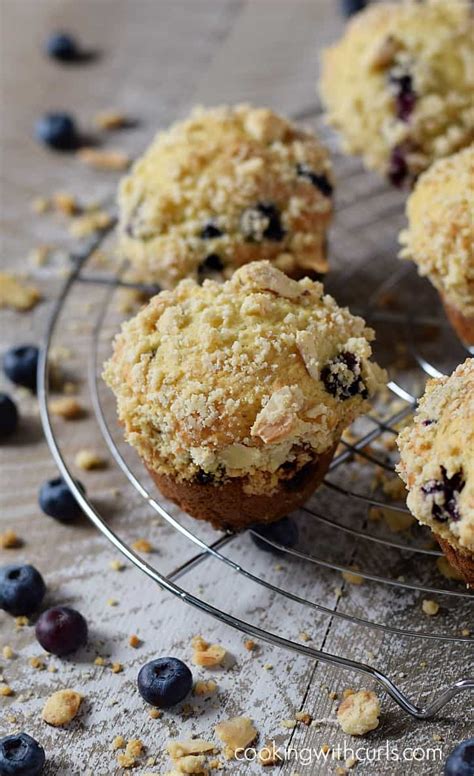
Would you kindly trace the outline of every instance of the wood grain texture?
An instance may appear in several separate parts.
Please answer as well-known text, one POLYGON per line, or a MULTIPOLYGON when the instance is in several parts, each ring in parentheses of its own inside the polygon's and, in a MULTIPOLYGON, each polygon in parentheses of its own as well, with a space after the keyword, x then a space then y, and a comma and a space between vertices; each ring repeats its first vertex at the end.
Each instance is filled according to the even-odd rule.
MULTIPOLYGON (((114 552, 104 538, 85 520, 72 528, 43 517, 37 505, 38 486, 56 471, 43 438, 35 399, 16 391, 22 415, 20 432, 1 451, 1 526, 14 528, 26 541, 20 550, 0 550, 2 563, 14 558, 35 563, 49 584, 46 604, 64 603, 79 607, 91 624, 90 646, 69 660, 46 659, 58 672, 32 670, 27 658, 41 654, 30 627, 16 630, 10 617, 0 614, 0 646, 11 644, 17 657, 0 661, 3 676, 16 692, 12 698, 0 698, 0 735, 22 728, 40 740, 48 752, 47 776, 108 775, 121 773, 109 744, 116 735, 142 739, 148 752, 134 773, 165 773, 171 767, 163 748, 169 737, 211 737, 214 723, 241 713, 253 717, 262 743, 272 739, 298 750, 355 743, 335 723, 337 700, 345 688, 371 685, 355 674, 261 643, 255 655, 245 650, 243 635, 174 599, 128 562, 120 573, 109 568, 114 552), (153 721, 135 689, 138 669, 147 660, 169 653, 190 661, 192 636, 198 633, 227 647, 232 656, 222 670, 195 669, 195 678, 215 678, 220 688, 215 696, 191 699, 192 717, 180 707, 153 721), (40 711, 48 694, 60 687, 73 687, 86 695, 80 716, 68 729, 51 729, 40 721, 40 711), (281 725, 299 710, 309 711, 317 725, 290 730, 281 725), (132 632, 144 641, 136 651, 127 644, 132 632), (111 661, 123 662, 123 673, 112 674, 111 661), (108 659, 105 668, 93 665, 97 654, 108 659), (146 757, 156 757, 156 766, 145 767, 146 757)), ((198 103, 249 100, 292 114, 314 103, 319 47, 337 34, 340 24, 333 0, 85 0, 0 0, 1 26, 2 267, 28 271, 27 253, 38 244, 55 244, 65 252, 75 246, 60 218, 31 216, 30 203, 34 197, 65 189, 87 202, 113 197, 118 176, 86 169, 68 155, 48 153, 32 140, 32 122, 46 109, 72 110, 87 130, 96 112, 112 106, 140 120, 134 131, 117 133, 105 144, 137 155, 157 130, 198 103), (82 67, 60 67, 42 57, 41 48, 49 31, 69 28, 102 57, 82 67)), ((249 536, 240 536, 221 550, 230 563, 207 559, 178 580, 184 589, 258 627, 298 641, 305 632, 314 648, 368 662, 389 674, 417 702, 424 703, 443 687, 472 670, 472 647, 398 637, 341 621, 272 591, 271 584, 333 610, 408 629, 454 634, 472 625, 472 602, 443 596, 440 615, 432 620, 421 614, 422 593, 401 591, 368 581, 360 587, 345 583, 338 572, 289 558, 280 559, 257 551, 249 536), (252 574, 267 582, 266 589, 252 581, 252 574)), ((78 422, 53 421, 65 459, 86 484, 91 500, 116 533, 130 541, 146 536, 155 548, 149 560, 166 574, 197 555, 199 550, 156 515, 113 464, 94 417, 87 380, 94 322, 107 300, 108 290, 94 284, 74 288, 61 319, 56 344, 64 348, 63 366, 80 384, 80 396, 89 412, 78 422), (110 461, 105 470, 85 474, 74 467, 74 456, 83 447, 94 447, 110 461)), ((434 293, 396 260, 396 235, 403 222, 403 197, 361 170, 358 161, 337 157, 338 217, 331 239, 332 273, 327 285, 341 301, 361 308, 394 270, 403 274, 396 293, 403 306, 424 306, 429 316, 441 315, 434 293)), ((440 576, 431 558, 413 561, 413 555, 383 548, 334 531, 306 513, 300 513, 300 549, 341 564, 354 564, 373 573, 458 590, 440 576)), ((372 746, 440 746, 444 757, 456 742, 472 733, 472 695, 457 698, 432 722, 413 721, 381 692, 383 711, 381 726, 365 740, 372 746)), ((31 314, 1 313, 1 346, 39 340, 68 262, 59 252, 47 266, 33 272, 45 299, 31 314)), ((407 540, 367 521, 367 509, 323 489, 309 502, 316 512, 389 539, 407 540)), ((98 381, 109 428, 132 471, 155 493, 140 464, 122 441, 110 395, 98 381)), ((449 369, 463 354, 447 329, 441 339, 426 343, 427 353, 449 369)), ((106 312, 98 344, 99 364, 109 351, 111 340, 122 318, 114 293, 106 312)), ((333 774, 340 761, 307 763, 291 759, 277 771, 283 776, 333 774)), ((352 463, 334 479, 366 493, 371 476, 366 467, 352 463)), ((364 776, 404 774, 408 765, 385 760, 358 764, 355 772, 364 776)), ((219 535, 169 507, 172 515, 208 543, 219 535)), ((406 334, 400 325, 381 325, 378 333, 389 350, 406 334)), ((440 761, 409 764, 410 773, 432 776, 443 773, 440 761)), ((224 772, 241 776, 262 771, 260 765, 229 763, 224 772)), ((404 374, 407 386, 422 384, 412 362, 404 374)), ((113 253, 113 236, 106 249, 113 253)))

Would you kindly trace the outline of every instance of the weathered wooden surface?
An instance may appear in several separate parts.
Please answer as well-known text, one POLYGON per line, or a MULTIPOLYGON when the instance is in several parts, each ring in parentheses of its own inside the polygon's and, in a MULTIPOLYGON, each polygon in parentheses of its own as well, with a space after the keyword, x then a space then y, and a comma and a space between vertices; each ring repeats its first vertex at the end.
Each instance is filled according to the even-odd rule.
MULTIPOLYGON (((49 589, 47 603, 69 603, 82 610, 92 626, 89 648, 71 660, 46 659, 58 672, 34 671, 27 658, 41 654, 30 627, 17 631, 9 617, 0 615, 0 645, 11 644, 18 656, 11 662, 0 658, 4 677, 16 693, 12 698, 0 698, 0 735, 21 728, 36 736, 48 751, 47 775, 119 774, 109 742, 118 734, 142 739, 157 765, 136 770, 165 773, 170 766, 162 747, 170 737, 211 736, 214 722, 243 712, 254 719, 262 742, 274 739, 301 752, 301 762, 289 761, 278 771, 285 775, 331 774, 344 762, 305 762, 305 747, 355 745, 335 724, 336 702, 328 693, 371 684, 360 676, 263 644, 253 657, 243 646, 245 636, 180 603, 128 563, 122 573, 109 569, 112 548, 91 525, 61 526, 42 515, 37 505, 37 487, 56 471, 42 434, 35 400, 17 393, 23 417, 20 433, 1 450, 1 526, 14 528, 25 540, 24 548, 0 552, 2 563, 14 558, 33 562, 45 575, 49 589), (194 715, 186 719, 181 709, 152 721, 135 689, 136 671, 147 659, 168 653, 190 660, 190 639, 197 633, 226 645, 235 663, 212 673, 220 687, 208 700, 191 699, 194 715), (49 729, 39 718, 45 696, 58 687, 74 687, 86 697, 80 717, 66 730, 49 729), (302 709, 311 713, 318 725, 287 730, 280 723, 302 709), (124 664, 123 674, 93 664, 97 654, 124 664), (144 640, 138 651, 127 645, 132 632, 144 640)), ((113 106, 141 120, 136 130, 118 133, 107 142, 137 155, 158 127, 185 113, 191 104, 249 100, 293 114, 313 105, 319 46, 336 35, 340 25, 333 0, 270 0, 245 3, 238 0, 83 0, 79 3, 44 0, 1 0, 2 266, 27 271, 26 253, 39 244, 73 245, 60 219, 31 216, 31 198, 60 190, 71 191, 86 202, 111 196, 118 176, 89 170, 67 155, 48 154, 31 139, 34 118, 48 108, 72 109, 86 129, 97 111, 113 106), (63 27, 77 32, 87 45, 102 51, 101 58, 86 66, 61 68, 43 58, 40 47, 49 30, 63 27)), ((453 645, 395 637, 330 618, 261 587, 216 560, 209 559, 178 580, 183 588, 259 627, 298 641, 301 631, 311 635, 310 646, 370 663, 386 673, 420 705, 453 681, 472 672, 472 652, 466 644, 453 645)), ((291 559, 276 559, 255 549, 249 537, 242 536, 221 551, 250 572, 297 595, 350 614, 410 629, 456 634, 473 623, 469 601, 434 595, 443 607, 434 620, 420 614, 423 595, 369 582, 359 587, 343 584, 339 573, 291 559), (338 602, 334 588, 343 586, 345 594, 338 602)), ((331 243, 333 273, 328 284, 341 300, 362 308, 383 279, 399 269, 395 259, 397 230, 403 223, 402 197, 360 170, 358 163, 339 159, 338 219, 331 243)), ((149 560, 166 574, 196 554, 199 550, 152 512, 111 462, 106 471, 81 475, 93 502, 118 534, 128 540, 147 537, 156 549, 149 560)), ((110 459, 92 412, 86 374, 92 346, 92 327, 107 294, 106 289, 82 285, 74 290, 61 319, 59 344, 69 349, 64 364, 80 385, 89 415, 74 423, 54 422, 68 464, 82 446, 95 447, 110 459)), ((413 561, 411 556, 346 537, 301 514, 302 549, 324 559, 356 565, 372 573, 460 590, 437 574, 432 558, 413 561)), ((454 743, 472 733, 472 695, 459 696, 435 720, 422 723, 409 718, 383 694, 383 723, 365 742, 371 746, 440 746, 444 757, 454 743)), ((64 261, 60 257, 35 273, 46 300, 26 316, 2 311, 1 346, 38 340, 60 284, 64 261)), ((311 502, 314 509, 346 524, 366 528, 366 509, 323 490, 311 502)), ((409 279, 396 290, 407 305, 423 298, 429 315, 439 315, 436 298, 406 267, 409 279)), ((451 367, 464 356, 448 332, 429 346, 439 366, 451 367)), ((112 433, 135 474, 148 484, 133 454, 121 444, 110 396, 99 388, 112 433)), ((113 298, 101 332, 98 356, 105 356, 121 316, 113 298)), ((358 763, 357 774, 405 774, 408 765, 382 759, 375 764, 358 763)), ((351 464, 339 478, 361 492, 368 487, 366 470, 351 464)), ((380 328, 381 337, 391 346, 406 335, 401 325, 380 328)), ((410 763, 410 772, 429 775, 443 771, 439 762, 410 763)), ((180 521, 208 542, 217 538, 211 530, 179 515, 180 521)), ((260 765, 229 763, 224 772, 239 774, 260 772, 260 765)), ((212 672, 196 668, 196 678, 209 677, 212 672)), ((381 526, 369 523, 368 530, 377 533, 381 526)), ((384 533, 403 542, 408 537, 384 533)))

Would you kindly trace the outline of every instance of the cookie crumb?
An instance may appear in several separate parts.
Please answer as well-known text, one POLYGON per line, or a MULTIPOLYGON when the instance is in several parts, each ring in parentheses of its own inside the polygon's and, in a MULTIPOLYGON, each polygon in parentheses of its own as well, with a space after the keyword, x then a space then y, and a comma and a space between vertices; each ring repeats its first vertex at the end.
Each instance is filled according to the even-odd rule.
POLYGON ((257 734, 256 730, 251 719, 246 717, 234 717, 220 723, 215 726, 215 732, 217 736, 225 745, 224 755, 228 759, 233 759, 237 751, 243 750, 255 741, 257 734))
POLYGON ((39 215, 46 213, 51 207, 51 202, 48 198, 44 197, 36 197, 31 204, 31 208, 33 212, 39 215))
POLYGON ((117 559, 112 559, 114 560, 110 561, 109 566, 110 569, 118 572, 122 571, 125 567, 124 563, 117 559))
POLYGON ((358 574, 350 571, 342 571, 341 574, 344 580, 350 584, 355 585, 362 585, 364 582, 364 578, 358 574))
POLYGON ((8 685, 4 683, 0 683, 0 696, 5 697, 13 696, 14 694, 14 690, 8 685))
POLYGON ((131 634, 128 640, 129 646, 134 647, 132 648, 137 648, 143 644, 142 640, 135 634, 131 634))
POLYGON ((211 667, 215 667, 221 665, 225 658, 227 653, 225 648, 217 644, 212 644, 210 645, 201 638, 203 637, 196 637, 192 642, 194 650, 192 657, 193 663, 198 666, 211 667))
POLYGON ((281 721, 281 726, 286 729, 293 729, 296 727, 297 723, 296 719, 285 719, 281 721))
POLYGON ((121 735, 117 735, 112 742, 111 746, 112 750, 124 749, 126 745, 126 741, 124 737, 121 735))
POLYGON ((5 272, 0 272, 0 308, 11 308, 20 312, 25 312, 31 310, 41 300, 41 295, 39 291, 36 287, 26 284, 13 274, 5 272))
POLYGON ((204 681, 203 679, 196 681, 193 689, 193 693, 197 696, 209 695, 215 692, 217 688, 217 683, 213 680, 204 681))
POLYGON ((131 122, 122 112, 115 110, 104 110, 95 115, 94 122, 98 128, 106 131, 120 129, 129 126, 131 122))
POLYGON ((311 724, 313 718, 312 717, 308 712, 300 711, 295 714, 295 716, 296 720, 308 726, 311 724))
POLYGON ((53 693, 47 700, 42 712, 42 719, 48 724, 55 726, 60 726, 68 724, 76 717, 83 699, 82 695, 74 690, 64 689, 53 693))
POLYGON ((15 617, 15 624, 17 628, 22 628, 27 626, 31 623, 30 622, 28 617, 24 615, 20 615, 20 616, 15 617))
POLYGON ((81 208, 75 196, 67 192, 57 192, 53 194, 51 202, 54 209, 69 217, 73 216, 80 212, 81 208))
POLYGON ((107 603, 107 605, 111 607, 115 607, 118 606, 118 600, 114 598, 109 598, 106 603, 107 603))
POLYGON ((274 743, 270 742, 260 749, 258 753, 258 760, 260 764, 264 767, 279 765, 283 763, 283 758, 276 748, 274 743))
POLYGON ((153 719, 157 719, 161 718, 162 714, 162 711, 156 708, 150 708, 148 712, 149 716, 153 719))
POLYGON ((424 599, 422 602, 422 609, 425 614, 429 616, 434 616, 438 614, 440 606, 436 601, 428 599, 424 599))
POLYGON ((30 658, 29 659, 29 665, 33 668, 37 670, 45 670, 46 666, 44 662, 41 658, 34 656, 30 658))
POLYGON ((147 554, 151 553, 153 551, 153 547, 149 541, 145 539, 137 539, 131 544, 132 548, 137 552, 141 552, 147 554))
POLYGON ((94 661, 94 664, 98 666, 105 666, 107 662, 103 657, 99 656, 97 656, 94 661))
POLYGON ((72 237, 81 238, 89 236, 97 232, 103 231, 112 225, 113 219, 111 215, 105 211, 101 210, 96 210, 73 219, 70 225, 69 231, 72 237))
POLYGON ((244 642, 244 646, 246 650, 252 652, 256 650, 258 646, 256 642, 251 639, 246 639, 244 642))
POLYGON ((144 746, 141 740, 137 739, 130 739, 126 745, 124 753, 118 754, 116 759, 119 766, 125 768, 133 768, 138 764, 138 760, 144 751, 144 746))
POLYGON ((378 697, 373 691, 363 690, 354 692, 344 698, 337 711, 337 719, 343 731, 351 735, 362 735, 378 727, 379 723, 380 710, 380 703, 378 697))
POLYGON ((11 646, 7 645, 5 645, 2 649, 2 654, 3 658, 8 660, 14 658, 15 654, 11 646))
POLYGON ((131 161, 129 156, 120 150, 113 150, 103 151, 88 147, 84 147, 77 152, 77 156, 82 163, 99 170, 121 171, 126 170, 129 166, 131 161))
POLYGON ((83 407, 79 401, 72 397, 68 397, 64 396, 50 401, 48 405, 51 413, 66 420, 75 420, 83 417, 85 413, 83 407))
POLYGON ((21 547, 23 544, 23 540, 11 529, 7 529, 6 531, 0 534, 0 549, 15 549, 21 547))
POLYGON ((82 449, 76 454, 75 463, 80 469, 87 471, 101 469, 105 468, 107 464, 107 461, 95 451, 90 449, 82 449))
POLYGON ((272 671, 274 668, 273 664, 269 663, 265 663, 263 666, 263 670, 268 671, 272 671))
POLYGON ((113 662, 111 665, 111 669, 112 673, 116 673, 114 674, 121 673, 123 670, 123 665, 119 662, 113 662))

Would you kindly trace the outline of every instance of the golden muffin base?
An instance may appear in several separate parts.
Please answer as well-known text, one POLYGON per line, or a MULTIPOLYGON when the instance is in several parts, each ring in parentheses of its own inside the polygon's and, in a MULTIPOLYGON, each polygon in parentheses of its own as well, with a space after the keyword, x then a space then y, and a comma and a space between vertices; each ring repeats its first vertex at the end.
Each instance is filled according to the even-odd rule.
POLYGON ((459 551, 459 550, 451 545, 448 541, 437 534, 434 535, 443 552, 450 564, 452 566, 462 575, 466 583, 470 586, 474 586, 474 557, 470 554, 459 551))
POLYGON ((466 316, 455 307, 447 301, 446 297, 442 295, 441 296, 445 311, 449 321, 463 343, 468 346, 474 346, 474 316, 466 316))
POLYGON ((303 467, 291 478, 281 482, 277 490, 271 494, 249 494, 244 491, 244 478, 234 478, 227 482, 218 485, 198 483, 194 481, 179 480, 169 475, 159 474, 147 467, 149 473, 162 494, 194 518, 210 522, 215 529, 238 531, 245 529, 256 523, 269 523, 277 520, 302 506, 321 483, 333 458, 337 444, 318 456, 303 467))

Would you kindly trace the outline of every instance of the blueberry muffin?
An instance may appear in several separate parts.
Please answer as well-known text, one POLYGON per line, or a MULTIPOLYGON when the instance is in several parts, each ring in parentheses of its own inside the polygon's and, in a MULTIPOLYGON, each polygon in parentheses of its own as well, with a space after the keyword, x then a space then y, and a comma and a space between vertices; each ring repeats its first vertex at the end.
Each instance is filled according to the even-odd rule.
POLYGON ((224 284, 207 278, 201 286, 191 279, 182 280, 175 289, 159 293, 133 318, 124 324, 116 339, 112 356, 105 366, 104 379, 116 395, 119 417, 129 443, 136 449, 162 493, 195 517, 210 521, 215 527, 239 529, 253 523, 273 521, 302 505, 324 477, 343 429, 368 408, 368 402, 385 375, 370 359, 373 334, 362 319, 339 307, 333 298, 324 294, 322 285, 307 278, 295 281, 265 261, 251 263, 237 270, 224 284))
POLYGON ((437 158, 446 156, 468 145, 474 139, 474 17, 470 0, 427 0, 423 2, 404 1, 375 3, 351 20, 342 39, 323 53, 320 88, 330 123, 341 130, 346 150, 351 153, 362 154, 368 167, 378 170, 398 186, 406 182, 410 183, 437 158))
POLYGON ((408 489, 407 505, 415 517, 422 523, 430 527, 449 561, 463 576, 468 584, 474 585, 474 358, 469 358, 449 376, 429 381, 425 393, 420 402, 412 425, 405 428, 399 436, 398 443, 401 459, 398 470, 408 489))
POLYGON ((201 281, 205 278, 226 279, 240 266, 255 260, 267 260, 293 277, 326 272, 326 233, 332 212, 333 182, 328 154, 314 135, 297 128, 287 120, 267 109, 241 105, 207 110, 195 109, 189 118, 160 133, 119 187, 119 245, 121 255, 130 262, 135 278, 171 289, 182 279, 188 277, 201 281))
POLYGON ((417 265, 419 273, 428 277, 439 292, 450 320, 461 339, 468 345, 474 345, 474 144, 454 155, 438 161, 421 176, 407 202, 408 229, 401 233, 400 240, 403 247, 400 257, 412 259, 417 265))

